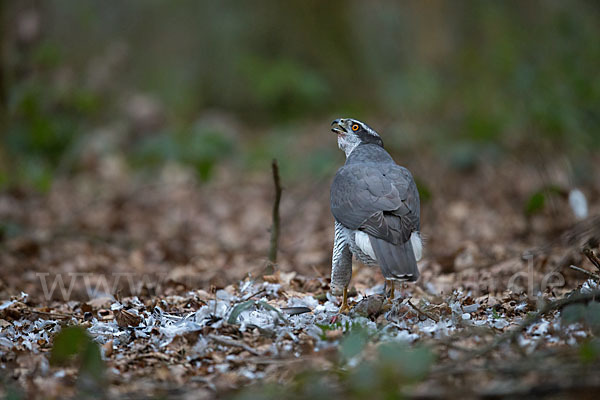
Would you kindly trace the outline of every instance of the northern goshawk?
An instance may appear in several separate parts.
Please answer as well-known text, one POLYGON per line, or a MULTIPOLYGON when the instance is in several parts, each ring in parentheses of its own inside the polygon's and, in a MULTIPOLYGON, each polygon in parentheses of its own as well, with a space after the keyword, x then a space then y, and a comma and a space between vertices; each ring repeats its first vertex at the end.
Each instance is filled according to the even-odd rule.
POLYGON ((394 296, 394 281, 416 281, 419 275, 417 264, 422 255, 422 243, 420 235, 420 202, 417 187, 409 170, 397 164, 383 147, 383 142, 379 134, 367 125, 355 119, 336 119, 332 124, 332 131, 336 133, 339 148, 346 153, 346 162, 336 173, 331 188, 331 210, 335 220, 335 233, 332 262, 331 290, 334 295, 344 294, 340 312, 347 312, 349 308, 347 302, 347 289, 352 276, 352 255, 367 266, 379 266, 386 280, 391 280, 392 286, 391 300, 394 296))

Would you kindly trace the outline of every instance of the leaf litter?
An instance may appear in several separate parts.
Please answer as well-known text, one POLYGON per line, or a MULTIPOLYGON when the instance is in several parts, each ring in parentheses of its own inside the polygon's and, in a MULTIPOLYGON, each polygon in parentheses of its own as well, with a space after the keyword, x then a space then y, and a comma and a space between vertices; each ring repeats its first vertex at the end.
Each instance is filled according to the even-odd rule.
MULTIPOLYGON (((281 259, 275 274, 263 276, 271 199, 268 181, 235 185, 225 176, 221 183, 206 187, 163 184, 140 195, 146 189, 106 191, 108 198, 100 199, 85 185, 59 182, 43 207, 35 195, 25 194, 18 206, 12 194, 3 194, 4 209, 11 209, 10 221, 28 228, 24 235, 3 241, 0 316, 0 352, 4 381, 34 397, 66 397, 83 389, 73 383, 82 370, 71 365, 53 365, 48 361, 56 337, 66 326, 81 326, 98 346, 106 368, 107 394, 114 398, 128 394, 209 397, 230 394, 258 382, 292 383, 300 371, 360 370, 368 366, 375 371, 386 358, 380 353, 390 345, 417 351, 410 363, 423 363, 422 373, 407 394, 431 396, 464 389, 479 395, 524 393, 556 379, 579 377, 587 385, 598 385, 598 379, 585 371, 598 363, 596 340, 598 321, 591 303, 552 309, 528 324, 528 319, 545 305, 572 293, 591 294, 598 290, 598 282, 563 266, 568 254, 582 267, 593 272, 594 265, 578 253, 598 232, 592 216, 577 224, 570 216, 543 212, 529 216, 502 205, 494 213, 460 194, 441 213, 437 198, 424 205, 424 225, 433 224, 446 234, 443 239, 432 232, 418 285, 406 285, 390 305, 379 272, 356 265, 351 300, 353 311, 348 315, 338 315, 339 300, 327 291, 332 234, 326 191, 290 192, 283 197, 281 259), (569 368, 548 372, 538 358, 544 356, 563 360, 569 368), (254 202, 242 205, 234 200, 241 192, 254 202), (522 378, 514 376, 520 364, 531 368, 522 378), (68 186, 72 205, 59 200, 68 186), (493 341, 518 329, 517 335, 499 343, 493 341), (561 272, 562 284, 552 284, 553 272, 561 272), (558 236, 562 237, 550 247, 543 247, 558 236), (518 387, 521 392, 510 392, 506 386, 518 387), (35 218, 27 211, 37 208, 35 218)), ((484 180, 475 178, 473 188, 491 203, 500 194, 484 180)), ((445 187, 442 178, 431 172, 432 183, 445 187)), ((521 173, 519 182, 526 181, 531 174, 521 173)), ((414 354, 398 352, 400 359, 414 354)), ((589 203, 591 215, 599 210, 589 203)), ((527 189, 519 196, 526 203, 527 189)))

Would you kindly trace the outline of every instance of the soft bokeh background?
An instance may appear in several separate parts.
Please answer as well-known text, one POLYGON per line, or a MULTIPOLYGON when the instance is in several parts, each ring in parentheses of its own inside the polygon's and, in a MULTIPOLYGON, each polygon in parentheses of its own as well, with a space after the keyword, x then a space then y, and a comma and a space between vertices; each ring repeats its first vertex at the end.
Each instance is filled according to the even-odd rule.
MULTIPOLYGON (((163 0, 2 0, 0 12, 0 397, 14 389, 25 398, 76 398, 87 371, 48 365, 48 347, 59 342, 48 328, 72 321, 99 329, 104 357, 107 380, 97 379, 92 394, 111 398, 211 398, 260 380, 277 382, 271 398, 309 398, 397 398, 399 391, 421 381, 413 396, 461 398, 518 395, 599 392, 598 302, 573 310, 569 324, 593 321, 596 337, 570 329, 549 312, 537 327, 521 325, 544 302, 591 284, 590 271, 597 273, 595 254, 600 238, 600 1, 400 1, 282 0, 231 1, 163 0), (338 301, 329 294, 334 222, 329 209, 329 182, 344 159, 329 125, 337 117, 356 117, 377 129, 396 161, 413 171, 421 196, 421 226, 426 245, 418 282, 402 288, 415 309, 398 299, 388 314, 382 307, 383 275, 377 270, 355 266, 349 297, 353 306, 379 304, 371 315, 377 338, 390 334, 433 347, 431 351, 383 350, 380 364, 349 364, 367 343, 366 331, 353 336, 331 308, 338 301), (302 297, 322 318, 300 329, 273 331, 228 323, 235 310, 296 305, 302 297), (283 190, 280 212, 281 225, 276 264, 268 260, 274 194, 271 159, 279 159, 283 190), (154 325, 158 314, 163 321, 199 322, 186 334, 154 325), (488 353, 486 343, 495 343, 517 324, 525 332, 488 353), (236 340, 233 346, 207 345, 211 332, 236 340), (139 315, 145 315, 150 334, 133 334, 139 315), (466 364, 452 354, 465 351, 478 356, 466 364), (261 281, 274 282, 277 289, 255 291, 261 281), (313 374, 298 373, 299 367, 315 369, 313 374), (434 365, 442 373, 425 374, 434 365), (428 321, 441 319, 434 331, 428 321), (423 317, 417 306, 434 315, 423 317)), ((97 349, 83 331, 84 348, 97 349)))
POLYGON ((388 148, 399 157, 412 158, 418 154, 462 171, 509 157, 536 159, 556 154, 566 158, 572 181, 586 183, 591 155, 600 146, 600 8, 595 1, 464 2, 258 1, 81 1, 51 0, 45 1, 5 1, 0 5, 2 20, 0 100, 1 112, 0 186, 48 189, 57 176, 68 176, 79 171, 107 168, 101 161, 110 156, 133 173, 148 174, 170 162, 190 168, 201 182, 210 180, 219 167, 235 171, 267 171, 271 157, 279 158, 286 181, 330 176, 343 159, 328 128, 333 117, 353 116, 364 120, 381 132, 388 148))

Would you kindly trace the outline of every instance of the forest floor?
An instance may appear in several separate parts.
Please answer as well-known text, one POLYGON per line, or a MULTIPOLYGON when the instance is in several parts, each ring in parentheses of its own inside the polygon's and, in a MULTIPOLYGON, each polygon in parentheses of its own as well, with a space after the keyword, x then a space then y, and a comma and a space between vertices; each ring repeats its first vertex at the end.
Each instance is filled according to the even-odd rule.
MULTIPOLYGON (((599 270, 592 264, 598 254, 599 216, 576 220, 566 195, 571 188, 564 172, 556 165, 540 168, 513 160, 495 165, 484 164, 469 173, 452 172, 432 160, 406 164, 427 186, 430 195, 423 196, 422 227, 427 246, 418 283, 404 285, 391 303, 386 301, 381 271, 355 264, 350 301, 354 310, 348 315, 337 315, 340 299, 328 294, 333 228, 329 207, 328 181, 292 184, 284 182, 278 262, 273 273, 266 274, 274 190, 269 170, 242 178, 224 167, 210 183, 198 185, 187 171, 176 165, 166 166, 147 185, 122 168, 118 159, 106 159, 96 172, 83 172, 67 180, 58 180, 46 194, 14 189, 0 194, 2 234, 0 245, 0 394, 28 398, 62 398, 84 394, 114 398, 173 397, 177 398, 317 396, 355 398, 382 398, 397 391, 408 397, 519 396, 591 397, 600 390, 599 303, 595 302, 599 270), (62 341, 76 344, 73 350, 59 348, 59 333, 66 325, 83 327, 84 337, 76 330, 64 335, 62 341), (85 352, 98 347, 101 361, 85 352), (590 273, 570 269, 571 264, 590 273)), ((600 178, 581 188, 588 201, 591 215, 600 215, 600 178)))

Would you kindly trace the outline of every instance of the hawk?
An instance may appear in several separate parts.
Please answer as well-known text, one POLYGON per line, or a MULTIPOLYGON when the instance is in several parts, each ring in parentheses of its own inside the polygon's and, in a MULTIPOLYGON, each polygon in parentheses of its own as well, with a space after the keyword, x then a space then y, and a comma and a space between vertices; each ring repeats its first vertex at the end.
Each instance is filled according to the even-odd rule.
POLYGON ((380 135, 363 122, 353 119, 336 119, 332 124, 332 131, 336 133, 339 148, 346 153, 346 162, 336 173, 331 186, 331 209, 335 222, 335 232, 332 261, 331 290, 334 295, 344 294, 340 312, 348 312, 347 291, 352 274, 352 256, 368 266, 379 266, 385 279, 391 281, 391 298, 394 299, 394 281, 416 281, 419 276, 417 262, 422 256, 422 241, 420 235, 420 203, 418 191, 414 180, 409 170, 396 164, 392 158, 384 148, 380 135))

